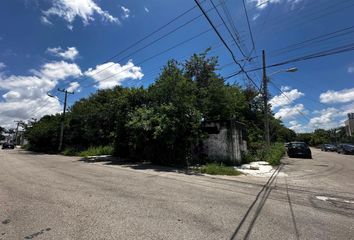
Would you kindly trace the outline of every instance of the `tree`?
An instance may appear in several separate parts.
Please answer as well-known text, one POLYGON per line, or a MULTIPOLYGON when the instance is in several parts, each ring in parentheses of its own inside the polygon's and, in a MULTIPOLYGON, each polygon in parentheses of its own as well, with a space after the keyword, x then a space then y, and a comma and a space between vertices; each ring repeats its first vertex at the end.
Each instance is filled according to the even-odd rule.
POLYGON ((4 128, 0 126, 0 141, 4 140, 5 138, 5 136, 3 135, 5 131, 5 128, 4 128))

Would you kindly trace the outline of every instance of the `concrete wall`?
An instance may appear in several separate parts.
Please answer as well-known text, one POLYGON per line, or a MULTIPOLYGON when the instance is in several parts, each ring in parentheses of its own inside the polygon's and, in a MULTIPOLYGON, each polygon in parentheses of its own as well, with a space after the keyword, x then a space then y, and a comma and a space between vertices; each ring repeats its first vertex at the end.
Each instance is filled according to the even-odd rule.
POLYGON ((345 125, 346 135, 349 136, 353 136, 354 130, 354 119, 349 119, 345 121, 345 125))
POLYGON ((203 153, 210 159, 220 161, 225 161, 232 162, 236 164, 241 163, 241 151, 247 151, 246 141, 244 141, 243 128, 238 124, 234 121, 230 121, 226 122, 210 122, 203 124, 207 132, 209 137, 203 141, 203 153))

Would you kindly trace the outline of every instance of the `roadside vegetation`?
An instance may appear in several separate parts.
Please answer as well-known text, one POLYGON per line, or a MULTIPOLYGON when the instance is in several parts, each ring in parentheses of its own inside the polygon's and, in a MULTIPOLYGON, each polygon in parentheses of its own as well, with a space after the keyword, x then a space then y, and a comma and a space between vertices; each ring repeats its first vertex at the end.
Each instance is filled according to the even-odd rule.
POLYGON ((94 156, 107 155, 112 155, 114 151, 113 147, 111 146, 100 146, 96 147, 91 147, 86 150, 79 153, 78 155, 82 157, 94 156))
POLYGON ((213 175, 225 175, 236 176, 241 174, 240 172, 234 169, 234 167, 228 166, 222 165, 224 164, 213 163, 209 163, 207 164, 201 168, 201 173, 203 173, 213 175))
MULTIPOLYGON (((154 83, 146 88, 129 88, 118 86, 112 89, 100 90, 88 97, 77 101, 69 110, 65 118, 64 150, 63 155, 88 155, 111 154, 126 159, 137 161, 149 161, 155 164, 180 166, 192 164, 202 164, 214 162, 214 159, 200 159, 197 150, 200 143, 207 135, 201 128, 203 120, 228 120, 232 118, 245 124, 247 131, 247 141, 250 154, 257 153, 260 146, 264 146, 263 137, 263 102, 259 95, 258 89, 248 86, 226 83, 224 79, 216 73, 218 65, 217 57, 208 57, 207 52, 200 54, 195 54, 189 59, 184 62, 168 61, 154 83)), ((26 136, 29 141, 29 149, 33 151, 48 152, 56 152, 58 147, 61 115, 46 116, 35 122, 31 122, 26 129, 26 136)), ((296 133, 285 127, 281 121, 270 116, 270 126, 272 130, 271 142, 287 142, 295 139, 296 133)), ((272 151, 277 157, 279 154, 272 151)))

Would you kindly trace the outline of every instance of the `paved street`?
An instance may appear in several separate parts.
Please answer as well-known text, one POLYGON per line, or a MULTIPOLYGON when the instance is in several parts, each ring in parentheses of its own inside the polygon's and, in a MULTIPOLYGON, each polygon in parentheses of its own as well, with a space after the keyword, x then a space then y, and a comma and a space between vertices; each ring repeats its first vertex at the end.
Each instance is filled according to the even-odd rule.
POLYGON ((282 174, 276 174, 269 179, 256 177, 242 176, 225 179, 203 176, 180 174, 159 169, 149 170, 99 163, 85 163, 76 158, 51 155, 32 154, 21 150, 0 150, 0 239, 168 239, 321 239, 354 239, 354 156, 341 155, 313 150, 313 159, 285 159, 284 164, 279 169, 282 174))

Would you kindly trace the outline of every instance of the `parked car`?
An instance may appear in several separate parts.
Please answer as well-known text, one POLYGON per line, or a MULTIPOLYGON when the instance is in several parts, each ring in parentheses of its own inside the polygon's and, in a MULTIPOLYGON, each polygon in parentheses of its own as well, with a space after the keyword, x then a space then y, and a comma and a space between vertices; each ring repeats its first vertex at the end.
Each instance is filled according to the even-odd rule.
POLYGON ((323 144, 321 148, 322 151, 331 151, 333 152, 337 150, 337 147, 335 145, 331 144, 323 144))
POLYGON ((339 144, 337 148, 337 153, 339 154, 343 153, 341 154, 354 154, 354 145, 350 144, 339 144))
POLYGON ((3 142, 2 149, 14 149, 14 147, 15 147, 13 143, 5 142, 4 144, 3 142))
POLYGON ((295 157, 301 157, 308 158, 312 158, 312 154, 310 149, 306 143, 302 142, 291 142, 288 147, 287 149, 287 153, 290 158, 295 157))

